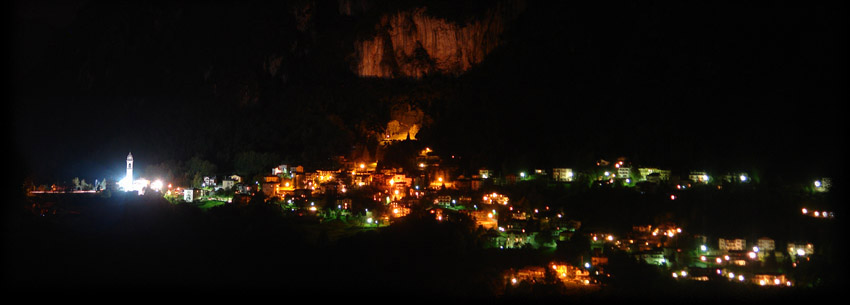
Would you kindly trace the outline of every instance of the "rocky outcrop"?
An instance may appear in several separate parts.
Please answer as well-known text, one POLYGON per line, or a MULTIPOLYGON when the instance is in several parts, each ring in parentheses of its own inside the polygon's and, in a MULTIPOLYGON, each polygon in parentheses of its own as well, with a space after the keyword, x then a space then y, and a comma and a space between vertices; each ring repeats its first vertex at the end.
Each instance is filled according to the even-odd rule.
POLYGON ((429 123, 429 120, 423 111, 414 106, 405 103, 393 106, 391 110, 391 119, 388 123, 383 136, 382 140, 389 141, 416 140, 416 135, 420 129, 424 124, 429 123))
POLYGON ((364 77, 379 77, 383 78, 406 77, 418 78, 428 74, 436 73, 458 75, 484 60, 491 51, 502 43, 500 37, 509 23, 525 9, 525 1, 500 1, 479 18, 460 24, 429 15, 426 6, 383 16, 375 27, 376 34, 371 38, 355 42, 354 67, 355 73, 364 77))

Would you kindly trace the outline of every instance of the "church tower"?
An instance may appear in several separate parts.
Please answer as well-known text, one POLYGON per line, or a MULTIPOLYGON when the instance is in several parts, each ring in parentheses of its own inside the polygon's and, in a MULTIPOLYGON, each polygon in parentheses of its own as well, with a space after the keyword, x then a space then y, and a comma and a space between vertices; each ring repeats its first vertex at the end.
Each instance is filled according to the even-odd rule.
POLYGON ((133 181, 133 158, 131 153, 129 153, 126 162, 127 162, 126 175, 128 181, 133 181))

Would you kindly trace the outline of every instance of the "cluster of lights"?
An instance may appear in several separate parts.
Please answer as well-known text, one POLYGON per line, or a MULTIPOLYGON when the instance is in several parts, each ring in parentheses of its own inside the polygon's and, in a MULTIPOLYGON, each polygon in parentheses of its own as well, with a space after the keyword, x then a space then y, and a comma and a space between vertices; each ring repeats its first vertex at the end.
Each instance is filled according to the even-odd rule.
MULTIPOLYGON (((604 239, 611 242, 615 240, 615 238, 614 236, 609 234, 610 235, 606 235, 608 236, 603 235, 603 239, 604 239)), ((594 234, 592 237, 593 241, 597 241, 599 240, 598 236, 594 234)))
POLYGON ((802 214, 805 215, 811 215, 812 217, 819 218, 834 218, 834 212, 824 211, 813 211, 811 214, 806 208, 802 208, 802 214))
MULTIPOLYGON (((729 272, 728 274, 727 272, 727 277, 731 280, 737 279, 736 278, 736 274, 733 272, 729 272)), ((742 275, 737 275, 737 278, 739 282, 743 282, 745 279, 746 278, 742 275)), ((721 273, 719 269, 717 270, 718 274, 722 274, 721 273)))
MULTIPOLYGON (((774 280, 772 281, 767 281, 763 279, 759 280, 759 285, 762 286, 770 285, 771 284, 777 286, 783 285, 782 281, 778 278, 774 278, 774 280)), ((784 284, 784 285, 789 287, 793 285, 792 284, 790 281, 786 281, 784 284)))
MULTIPOLYGON (((663 234, 664 236, 673 237, 677 234, 682 232, 682 230, 681 228, 678 228, 674 229, 670 229, 666 230, 663 234)), ((651 236, 657 236, 660 231, 657 227, 651 234, 653 235, 651 236)))
POLYGON ((507 205, 510 199, 506 196, 504 196, 494 192, 495 193, 484 195, 482 199, 484 203, 491 204, 496 203, 504 205, 507 205))

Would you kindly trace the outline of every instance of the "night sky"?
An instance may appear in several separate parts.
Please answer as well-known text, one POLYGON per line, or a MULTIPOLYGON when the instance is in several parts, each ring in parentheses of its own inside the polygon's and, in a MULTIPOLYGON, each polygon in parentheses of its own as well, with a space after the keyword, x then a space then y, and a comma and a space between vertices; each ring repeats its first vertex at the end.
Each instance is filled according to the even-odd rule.
POLYGON ((431 5, 434 14, 458 20, 480 17, 490 3, 453 7, 449 1, 376 3, 370 13, 354 17, 339 15, 336 2, 315 4, 309 30, 297 31, 291 8, 305 1, 259 5, 230 3, 89 1, 17 1, 7 6, 9 68, 8 110, 13 153, 23 173, 48 183, 78 176, 93 179, 120 175, 128 150, 136 156, 137 168, 169 160, 187 160, 194 155, 215 162, 223 172, 233 169, 233 156, 240 151, 276 152, 286 162, 320 166, 329 156, 349 154, 355 143, 368 142, 358 126, 386 126, 389 100, 408 100, 419 104, 433 120, 419 138, 442 151, 476 159, 470 165, 509 170, 526 167, 577 167, 600 158, 611 159, 624 156, 644 166, 662 166, 680 170, 708 168, 716 171, 758 168, 770 174, 813 176, 839 175, 844 167, 846 76, 846 5, 836 2, 581 4, 532 1, 502 35, 503 42, 479 64, 459 75, 434 75, 419 79, 363 79, 351 72, 352 42, 366 34, 380 15, 398 8, 431 5), (283 56, 282 77, 264 74, 263 64, 270 55, 283 56))

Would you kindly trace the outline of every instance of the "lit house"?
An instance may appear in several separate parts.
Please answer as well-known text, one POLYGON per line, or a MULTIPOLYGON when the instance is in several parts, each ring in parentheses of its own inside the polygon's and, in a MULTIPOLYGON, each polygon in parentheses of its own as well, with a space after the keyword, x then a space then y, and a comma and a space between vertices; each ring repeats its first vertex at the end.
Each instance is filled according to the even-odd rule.
POLYGON ((216 178, 215 176, 211 177, 206 176, 204 177, 203 178, 203 186, 206 187, 212 187, 216 186, 216 178))
POLYGON ((724 251, 743 251, 746 246, 746 240, 742 239, 727 239, 719 238, 719 250, 724 251))
POLYGON ((273 175, 265 175, 260 185, 262 191, 265 195, 269 197, 276 196, 279 189, 280 183, 281 180, 279 176, 273 175))
POLYGON ((491 211, 483 210, 478 211, 474 211, 469 213, 476 222, 476 227, 481 226, 485 229, 496 229, 498 225, 497 221, 497 217, 491 211))
POLYGON ((491 171, 487 169, 479 169, 479 176, 483 179, 488 179, 493 177, 493 175, 491 171))
POLYGON ((184 189, 184 201, 188 202, 192 202, 200 199, 200 197, 204 195, 203 190, 201 189, 187 188, 189 189, 184 189))
POLYGON ((540 178, 543 177, 543 178, 547 177, 547 174, 545 170, 541 169, 535 169, 534 171, 534 175, 532 175, 536 178, 540 178))
POLYGON ((772 238, 762 237, 757 240, 757 246, 759 250, 768 251, 775 251, 775 242, 772 238))
POLYGON ((649 178, 648 176, 652 174, 658 174, 657 176, 659 180, 664 181, 670 180, 669 179, 671 172, 670 170, 664 170, 656 168, 638 168, 639 174, 640 172, 641 179, 646 180, 650 179, 649 178))
POLYGON ((744 172, 740 172, 742 173, 728 174, 724 176, 724 180, 729 183, 737 182, 742 183, 749 183, 751 179, 749 175, 744 172))
POLYGON ((453 188, 453 182, 448 174, 450 174, 448 170, 436 168, 429 169, 429 171, 430 187, 434 189, 441 188, 445 185, 445 188, 453 188))
POLYGON ((706 183, 709 181, 709 177, 706 172, 702 171, 691 171, 689 175, 689 180, 696 183, 706 183))
POLYGON ((620 167, 618 168, 617 169, 617 174, 616 178, 625 179, 629 178, 631 174, 631 168, 627 167, 620 167))
POLYGON ((226 190, 228 190, 233 188, 235 184, 235 181, 229 178, 224 178, 226 179, 222 180, 222 188, 226 190))
POLYGON ((516 248, 520 248, 528 243, 528 234, 519 232, 501 232, 500 236, 496 238, 496 244, 501 248, 509 249, 516 248))
POLYGON ((513 285, 517 285, 522 282, 534 283, 539 281, 541 282, 545 281, 545 276, 546 272, 545 268, 537 266, 529 266, 515 271, 512 269, 505 274, 505 281, 509 282, 513 285))
POLYGON ((663 251, 659 250, 653 250, 651 251, 645 251, 635 254, 635 258, 647 264, 659 266, 669 266, 670 262, 666 260, 663 251))
POLYGON ((788 254, 792 256, 792 257, 797 256, 805 256, 814 254, 813 244, 809 243, 788 243, 787 248, 788 254))
POLYGON ((288 174, 288 165, 282 164, 272 168, 272 173, 273 175, 277 175, 288 174))
POLYGON ((339 172, 338 170, 317 170, 316 173, 315 177, 319 181, 315 181, 313 182, 321 183, 328 182, 334 180, 339 172))
POLYGON ((791 282, 788 280, 784 274, 755 274, 752 278, 752 283, 762 286, 792 286, 791 282))
POLYGON ((553 180, 559 182, 570 182, 574 180, 574 174, 572 169, 570 168, 553 168, 553 180))

